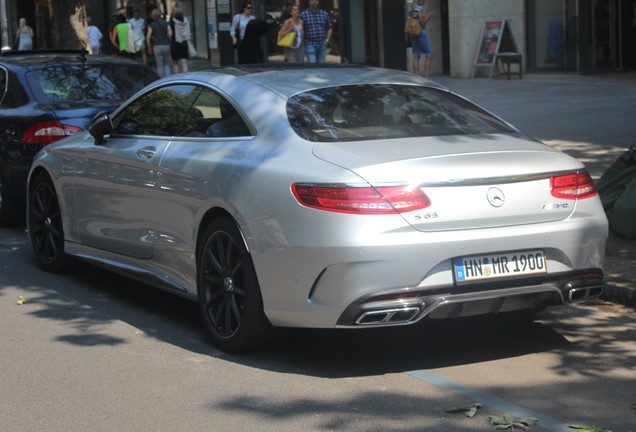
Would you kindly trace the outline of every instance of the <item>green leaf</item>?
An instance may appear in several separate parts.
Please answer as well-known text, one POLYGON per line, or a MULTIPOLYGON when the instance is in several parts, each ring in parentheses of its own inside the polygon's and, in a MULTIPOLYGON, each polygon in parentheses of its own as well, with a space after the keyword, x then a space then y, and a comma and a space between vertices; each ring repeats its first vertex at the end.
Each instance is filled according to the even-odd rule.
POLYGON ((471 407, 465 412, 465 416, 470 418, 474 417, 477 413, 477 407, 473 407, 475 406, 471 407))
POLYGON ((585 432, 613 432, 608 428, 607 427, 592 425, 594 426, 588 426, 576 424, 569 425, 569 429, 570 428, 578 430, 585 432))
POLYGON ((510 427, 514 421, 514 417, 510 416, 509 414, 505 414, 505 415, 500 417, 496 416, 488 416, 487 420, 490 424, 495 425, 506 425, 510 427))
POLYGON ((451 406, 452 407, 448 407, 445 411, 448 413, 459 413, 464 412, 466 411, 465 407, 451 406))
POLYGON ((522 423, 529 426, 534 425, 537 423, 539 423, 539 421, 537 418, 531 417, 525 417, 518 420, 517 421, 517 422, 522 423))
POLYGON ((513 416, 509 414, 504 414, 503 417, 504 421, 511 424, 514 423, 515 419, 514 416, 513 416))
POLYGON ((484 405, 480 403, 473 403, 472 405, 466 406, 461 407, 455 406, 448 407, 445 411, 448 413, 464 413, 468 417, 473 417, 477 414, 477 410, 484 405))

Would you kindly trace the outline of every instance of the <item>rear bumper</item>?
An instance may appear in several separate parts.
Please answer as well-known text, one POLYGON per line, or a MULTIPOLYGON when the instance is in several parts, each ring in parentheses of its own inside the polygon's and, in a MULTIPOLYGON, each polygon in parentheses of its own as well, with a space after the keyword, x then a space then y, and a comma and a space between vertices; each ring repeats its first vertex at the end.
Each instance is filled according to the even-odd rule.
POLYGON ((407 297, 400 297, 398 292, 392 298, 390 293, 362 298, 350 305, 340 317, 337 323, 337 327, 373 327, 412 324, 426 317, 436 319, 456 318, 469 316, 526 310, 541 310, 545 307, 589 300, 600 296, 603 291, 603 272, 599 268, 554 274, 538 277, 474 284, 462 286, 443 287, 412 293, 407 297))

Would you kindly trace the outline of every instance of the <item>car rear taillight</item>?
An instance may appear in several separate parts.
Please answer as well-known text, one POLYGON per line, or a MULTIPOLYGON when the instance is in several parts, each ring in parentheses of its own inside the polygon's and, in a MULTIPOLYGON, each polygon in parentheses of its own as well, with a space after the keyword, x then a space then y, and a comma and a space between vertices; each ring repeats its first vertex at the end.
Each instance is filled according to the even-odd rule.
POLYGON ((576 173, 551 177, 551 193, 553 197, 565 199, 582 199, 591 197, 597 195, 597 191, 594 184, 593 180, 587 172, 582 172, 580 173, 576 173))
POLYGON ((77 127, 64 125, 54 119, 49 121, 39 122, 28 127, 23 136, 21 141, 25 144, 49 144, 73 134, 82 131, 82 129, 77 127))
POLYGON ((292 193, 300 204, 308 207, 335 212, 359 214, 386 214, 403 213, 428 207, 432 202, 419 187, 410 185, 377 187, 325 186, 301 184, 293 184, 292 193))

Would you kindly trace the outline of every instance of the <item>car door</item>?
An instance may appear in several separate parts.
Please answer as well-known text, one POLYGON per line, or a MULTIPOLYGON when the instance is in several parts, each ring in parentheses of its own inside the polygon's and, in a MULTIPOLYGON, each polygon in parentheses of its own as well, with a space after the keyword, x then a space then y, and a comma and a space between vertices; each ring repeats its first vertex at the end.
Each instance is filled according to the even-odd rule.
POLYGON ((198 97, 191 107, 183 123, 186 127, 178 134, 174 136, 161 161, 158 194, 158 199, 162 207, 159 217, 154 250, 179 250, 183 252, 192 252, 195 246, 193 242, 196 238, 192 230, 196 228, 194 222, 200 214, 206 200, 217 199, 232 190, 234 181, 245 174, 246 170, 241 160, 248 158, 249 146, 245 143, 254 139, 254 127, 237 105, 228 99, 224 94, 209 87, 202 87, 198 97))
POLYGON ((78 158, 74 183, 78 229, 82 243, 100 249, 137 258, 150 259, 152 255, 158 215, 161 211, 157 202, 158 178, 158 167, 163 154, 174 136, 184 128, 184 119, 199 90, 195 86, 187 84, 172 84, 151 90, 130 103, 113 117, 113 131, 101 145, 94 145, 78 158))

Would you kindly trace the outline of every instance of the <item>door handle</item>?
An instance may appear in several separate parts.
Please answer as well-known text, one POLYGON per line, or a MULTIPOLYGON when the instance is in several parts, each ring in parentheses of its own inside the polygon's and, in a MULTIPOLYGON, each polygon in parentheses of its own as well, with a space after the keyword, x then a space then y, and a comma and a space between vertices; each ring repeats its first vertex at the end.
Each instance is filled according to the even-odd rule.
POLYGON ((156 153, 156 147, 145 147, 141 149, 138 150, 137 153, 138 158, 144 160, 148 160, 152 158, 156 153))

